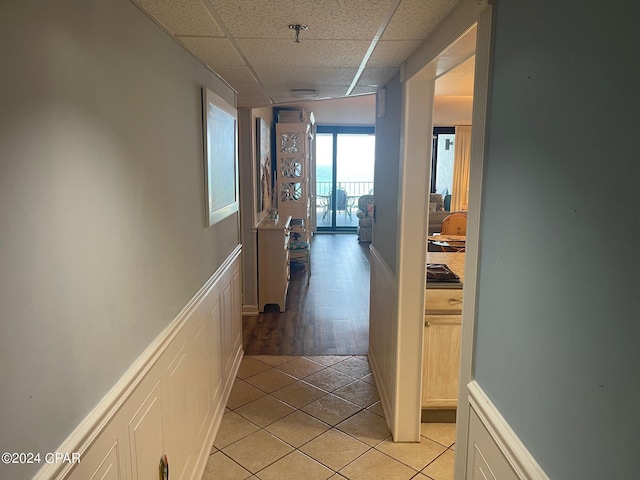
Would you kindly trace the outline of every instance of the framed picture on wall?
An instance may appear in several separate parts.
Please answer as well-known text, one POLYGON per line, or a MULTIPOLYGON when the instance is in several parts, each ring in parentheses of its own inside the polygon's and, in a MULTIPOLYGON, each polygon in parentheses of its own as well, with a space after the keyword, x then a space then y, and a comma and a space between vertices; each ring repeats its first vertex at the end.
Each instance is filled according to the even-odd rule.
POLYGON ((207 225, 211 226, 231 215, 239 210, 238 187, 237 130, 237 110, 222 98, 207 88, 203 88, 203 123, 205 178, 205 191, 207 214, 207 225))
POLYGON ((256 210, 257 214, 256 218, 259 219, 263 213, 271 208, 271 153, 270 130, 269 124, 263 118, 256 118, 256 185, 255 189, 256 195, 256 210))

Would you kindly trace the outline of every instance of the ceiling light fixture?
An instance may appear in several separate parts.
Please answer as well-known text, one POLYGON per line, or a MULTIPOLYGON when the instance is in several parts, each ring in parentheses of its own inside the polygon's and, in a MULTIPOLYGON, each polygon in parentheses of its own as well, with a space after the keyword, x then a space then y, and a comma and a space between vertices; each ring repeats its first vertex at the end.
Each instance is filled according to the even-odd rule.
POLYGON ((299 38, 299 34, 301 30, 305 30, 309 29, 307 25, 295 24, 290 24, 288 27, 296 32, 295 37, 295 43, 300 43, 299 38))
POLYGON ((314 98, 319 96, 317 90, 313 89, 304 89, 300 88, 302 89, 292 89, 290 94, 294 97, 299 98, 314 98))

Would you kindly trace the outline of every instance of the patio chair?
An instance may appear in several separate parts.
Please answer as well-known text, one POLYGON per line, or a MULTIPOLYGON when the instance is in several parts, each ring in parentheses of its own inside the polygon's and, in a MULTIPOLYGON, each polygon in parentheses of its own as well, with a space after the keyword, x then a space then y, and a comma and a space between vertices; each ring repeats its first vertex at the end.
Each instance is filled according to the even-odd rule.
POLYGON ((338 188, 335 192, 335 209, 333 205, 333 199, 334 197, 333 192, 330 192, 329 197, 329 204, 327 210, 323 216, 323 221, 329 211, 330 212, 334 210, 337 212, 342 211, 345 213, 345 220, 347 215, 351 221, 352 215, 350 209, 349 199, 347 193, 344 189, 338 188))

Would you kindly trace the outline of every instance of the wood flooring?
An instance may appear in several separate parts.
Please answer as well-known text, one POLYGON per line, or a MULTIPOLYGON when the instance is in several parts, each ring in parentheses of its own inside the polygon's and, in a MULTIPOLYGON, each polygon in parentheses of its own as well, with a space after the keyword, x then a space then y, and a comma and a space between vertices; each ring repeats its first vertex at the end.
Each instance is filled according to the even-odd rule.
POLYGON ((311 251, 312 275, 307 286, 305 272, 301 267, 292 266, 291 279, 285 312, 281 313, 275 308, 255 316, 243 316, 243 340, 245 355, 366 355, 368 346, 370 271, 369 266, 369 243, 358 244, 356 234, 316 234, 313 240, 311 251))

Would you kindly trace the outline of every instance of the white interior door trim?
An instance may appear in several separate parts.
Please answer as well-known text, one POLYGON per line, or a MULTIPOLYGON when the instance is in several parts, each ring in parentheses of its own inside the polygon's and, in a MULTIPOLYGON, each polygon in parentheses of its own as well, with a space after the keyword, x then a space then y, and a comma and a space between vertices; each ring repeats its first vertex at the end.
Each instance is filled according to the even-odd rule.
POLYGON ((397 275, 398 280, 397 327, 398 334, 396 351, 398 358, 396 393, 396 409, 393 416, 394 440, 400 442, 419 442, 422 378, 422 358, 426 245, 427 217, 425 207, 428 203, 429 188, 425 186, 425 181, 430 182, 431 135, 426 134, 425 128, 432 124, 433 101, 435 84, 434 80, 415 78, 405 82, 403 95, 404 101, 402 131, 405 142, 400 164, 399 213, 399 231, 397 275), (416 238, 416 234, 422 238, 422 248, 416 238))
POLYGON ((467 225, 467 243, 465 252, 465 274, 464 299, 462 319, 460 376, 456 437, 457 445, 455 463, 456 480, 466 479, 466 455, 469 432, 469 423, 470 407, 468 399, 464 398, 467 391, 466 387, 474 378, 474 346, 477 296, 478 261, 480 241, 480 225, 483 177, 485 154, 486 122, 490 77, 491 48, 493 9, 489 7, 479 15, 477 22, 476 61, 474 80, 474 89, 469 190, 469 201, 467 225))
MULTIPOLYGON (((406 398, 395 413, 396 417, 404 409, 396 436, 401 441, 409 441, 420 422, 420 400, 415 396, 416 381, 421 388, 421 377, 416 379, 416 367, 421 372, 421 362, 416 362, 417 358, 421 359, 424 298, 425 264, 419 276, 416 267, 419 259, 424 259, 426 250, 426 228, 418 228, 426 224, 428 213, 426 194, 429 190, 429 173, 421 175, 430 159, 424 157, 422 145, 432 128, 431 114, 433 109, 433 87, 436 76, 435 63, 442 52, 477 23, 476 66, 475 77, 469 196, 468 228, 465 273, 465 298, 462 321, 461 385, 460 392, 466 392, 466 386, 473 378, 473 342, 475 326, 476 284, 477 276, 482 180, 487 99, 488 95, 492 8, 487 0, 463 0, 419 51, 405 63, 402 76, 405 88, 403 111, 403 120, 409 123, 421 117, 415 110, 416 104, 428 110, 428 123, 420 125, 420 133, 404 124, 402 165, 400 192, 403 212, 398 234, 398 331, 398 363, 397 386, 398 398, 406 398), (410 222, 407 215, 410 210, 415 222, 410 222), (419 179, 410 179, 410 173, 419 179), (430 96, 425 104, 425 94, 430 96)), ((465 456, 468 433, 469 402, 465 398, 459 401, 456 458, 456 479, 465 478, 465 456)))

